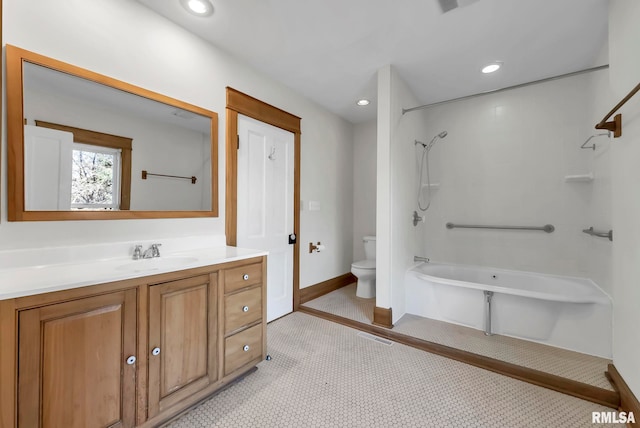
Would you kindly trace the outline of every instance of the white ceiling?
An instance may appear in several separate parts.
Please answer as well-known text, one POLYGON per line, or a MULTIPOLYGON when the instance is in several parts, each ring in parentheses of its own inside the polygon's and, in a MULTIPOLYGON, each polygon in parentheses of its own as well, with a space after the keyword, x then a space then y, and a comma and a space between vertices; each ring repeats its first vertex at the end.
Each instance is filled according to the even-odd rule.
POLYGON ((179 0, 137 0, 150 8, 346 119, 355 123, 376 118, 376 71, 383 66, 392 63, 423 105, 576 71, 606 63, 608 0, 481 0, 443 14, 436 0, 213 0, 214 14, 206 19, 190 15, 181 7, 179 0), (496 60, 505 62, 503 68, 492 75, 483 75, 479 70, 485 65, 496 60), (371 98, 373 104, 363 108, 354 104, 361 97, 371 98))

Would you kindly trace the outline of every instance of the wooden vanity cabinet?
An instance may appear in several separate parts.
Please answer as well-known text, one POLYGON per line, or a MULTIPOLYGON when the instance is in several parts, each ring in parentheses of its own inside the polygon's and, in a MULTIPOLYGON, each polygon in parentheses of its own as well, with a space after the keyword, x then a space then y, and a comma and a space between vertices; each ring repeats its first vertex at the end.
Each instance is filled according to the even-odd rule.
POLYGON ((266 256, 97 285, 0 301, 0 428, 35 428, 156 427, 241 376, 266 356, 266 256))

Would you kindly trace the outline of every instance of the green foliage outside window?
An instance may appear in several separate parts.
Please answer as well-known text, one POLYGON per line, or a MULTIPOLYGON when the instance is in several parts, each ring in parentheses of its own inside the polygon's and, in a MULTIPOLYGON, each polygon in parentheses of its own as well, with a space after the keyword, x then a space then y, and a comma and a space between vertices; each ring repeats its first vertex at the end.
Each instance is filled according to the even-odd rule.
POLYGON ((109 205, 113 204, 113 188, 114 162, 115 156, 110 154, 78 150, 73 150, 72 181, 72 205, 109 205))

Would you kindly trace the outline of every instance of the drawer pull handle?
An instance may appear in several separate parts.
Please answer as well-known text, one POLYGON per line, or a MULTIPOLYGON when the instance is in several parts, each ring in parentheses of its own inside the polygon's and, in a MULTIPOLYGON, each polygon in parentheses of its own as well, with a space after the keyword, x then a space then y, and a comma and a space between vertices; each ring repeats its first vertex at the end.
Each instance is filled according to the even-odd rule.
POLYGON ((242 308, 243 312, 247 312, 249 311, 249 307, 247 306, 245 306, 242 308))
POLYGON ((245 281, 249 279, 249 275, 248 274, 244 274, 243 276, 243 280, 245 280, 245 281))
POLYGON ((243 348, 243 351, 247 352, 247 350, 248 352, 250 348, 249 345, 245 345, 243 348))
POLYGON ((152 351, 152 355, 156 356, 160 354, 160 349, 159 347, 155 347, 152 351))
POLYGON ((134 356, 129 356, 126 361, 127 364, 129 365, 133 365, 136 361, 136 357, 134 356))

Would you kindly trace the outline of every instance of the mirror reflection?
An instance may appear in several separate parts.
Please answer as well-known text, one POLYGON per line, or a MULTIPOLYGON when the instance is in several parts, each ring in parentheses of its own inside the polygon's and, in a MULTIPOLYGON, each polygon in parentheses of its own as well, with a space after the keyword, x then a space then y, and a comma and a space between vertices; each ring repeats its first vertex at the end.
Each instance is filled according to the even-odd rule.
POLYGON ((24 171, 24 197, 25 211, 187 211, 212 210, 212 118, 205 116, 75 76, 25 61, 23 65, 24 171))

